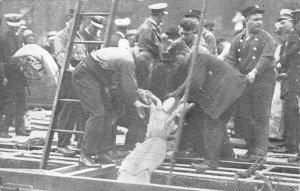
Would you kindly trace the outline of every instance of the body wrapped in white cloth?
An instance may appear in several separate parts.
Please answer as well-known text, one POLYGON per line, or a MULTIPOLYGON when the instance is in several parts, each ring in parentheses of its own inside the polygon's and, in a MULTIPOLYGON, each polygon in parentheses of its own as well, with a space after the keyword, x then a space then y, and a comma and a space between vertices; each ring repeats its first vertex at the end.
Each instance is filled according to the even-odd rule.
POLYGON ((185 108, 182 104, 178 106, 179 99, 171 98, 171 100, 164 103, 162 109, 156 107, 152 102, 150 109, 150 115, 148 127, 145 141, 143 143, 137 144, 136 148, 124 159, 119 169, 119 173, 118 178, 119 181, 137 183, 150 183, 152 174, 154 170, 158 168, 163 162, 166 156, 167 147, 166 145, 166 141, 171 132, 175 130, 177 126, 175 122, 175 118, 181 115, 185 108), (170 106, 170 101, 172 102, 170 106))

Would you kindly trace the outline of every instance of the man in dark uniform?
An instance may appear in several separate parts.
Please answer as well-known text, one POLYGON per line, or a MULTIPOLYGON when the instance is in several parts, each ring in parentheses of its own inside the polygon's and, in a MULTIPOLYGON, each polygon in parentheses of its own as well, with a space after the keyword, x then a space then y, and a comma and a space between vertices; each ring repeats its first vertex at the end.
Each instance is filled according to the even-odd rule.
MULTIPOLYGON (((203 134, 198 136, 203 136, 206 154, 204 163, 198 164, 192 164, 196 169, 202 172, 206 170, 216 168, 218 167, 219 159, 221 153, 229 158, 234 157, 233 152, 226 129, 226 125, 231 117, 236 102, 243 93, 246 87, 246 83, 245 76, 229 65, 215 57, 207 53, 199 52, 197 55, 194 71, 192 76, 190 98, 189 96, 189 101, 197 104, 199 108, 199 112, 197 114, 198 118, 202 118, 203 124, 196 124, 200 130, 203 128, 203 134)), ((183 60, 182 65, 187 68, 185 74, 186 77, 191 63, 191 58, 195 52, 192 52, 188 47, 184 48, 178 41, 169 51, 172 56, 176 57, 176 61, 183 60)), ((176 96, 181 95, 184 91, 184 89, 187 84, 187 79, 177 90, 176 90, 171 94, 176 96)))
POLYGON ((101 50, 94 51, 82 62, 77 66, 72 76, 72 80, 74 87, 83 106, 89 113, 89 118, 86 123, 82 154, 80 159, 81 163, 87 166, 95 166, 96 164, 92 156, 97 155, 96 158, 102 158, 112 147, 114 143, 111 143, 112 137, 106 135, 110 127, 103 126, 106 116, 106 111, 122 102, 134 106, 140 118, 145 118, 145 109, 149 108, 149 106, 142 103, 139 98, 142 95, 153 98, 156 103, 159 102, 155 96, 151 93, 138 89, 135 72, 135 68, 140 62, 144 62, 150 60, 158 54, 158 46, 148 39, 141 39, 138 45, 129 50, 114 47, 99 49, 101 50), (110 93, 112 102, 111 105, 107 95, 108 90, 110 93))
POLYGON ((299 9, 292 12, 293 16, 293 27, 294 29, 290 35, 288 41, 284 54, 280 56, 280 63, 287 68, 288 80, 288 91, 285 97, 285 117, 284 121, 285 125, 285 145, 290 152, 298 154, 296 158, 290 161, 299 161, 300 158, 299 153, 299 138, 300 116, 300 56, 300 11, 299 9))
MULTIPOLYGON (((4 113, 5 96, 6 87, 8 82, 6 75, 6 71, 5 70, 6 64, 4 59, 5 55, 6 48, 5 45, 4 40, 1 35, 0 38, 0 137, 3 138, 9 138, 13 137, 9 135, 8 132, 8 128, 4 128, 4 125, 2 120, 4 113)), ((2 21, 0 17, 0 26, 2 21)))
POLYGON ((137 41, 139 41, 139 39, 144 38, 152 40, 153 42, 158 44, 161 50, 162 50, 161 30, 160 26, 162 23, 163 16, 169 13, 166 10, 167 4, 165 3, 156 3, 158 4, 153 4, 148 7, 151 11, 151 16, 144 21, 144 22, 138 29, 137 41))
POLYGON ((25 136, 30 136, 25 130, 24 121, 23 117, 25 112, 25 107, 26 87, 28 87, 27 80, 21 68, 18 63, 12 63, 12 59, 11 59, 14 54, 22 45, 21 41, 21 37, 17 35, 20 31, 19 32, 20 23, 22 15, 20 14, 7 14, 3 16, 7 19, 8 31, 3 35, 5 51, 4 56, 4 61, 6 64, 6 75, 8 80, 7 87, 5 107, 5 115, 3 127, 5 133, 8 129, 14 118, 15 118, 15 131, 16 135, 25 136))
MULTIPOLYGON (((100 36, 99 33, 99 31, 101 35, 101 28, 102 30, 104 26, 103 25, 105 21, 105 18, 101 16, 93 16, 89 17, 90 21, 88 25, 77 33, 85 41, 99 41, 100 36)), ((88 44, 84 46, 88 47, 87 48, 88 53, 89 53, 94 50, 98 49, 102 46, 95 44, 88 44)))
POLYGON ((126 38, 126 34, 128 27, 130 23, 130 19, 129 18, 125 18, 123 19, 116 19, 115 22, 114 22, 117 28, 117 29, 116 33, 111 36, 111 41, 110 46, 113 47, 117 47, 128 48, 130 47, 129 42, 126 38))
POLYGON ((258 5, 254 5, 245 9, 242 13, 246 20, 246 26, 245 30, 236 36, 232 41, 230 51, 224 61, 228 63, 239 70, 242 74, 246 75, 249 82, 247 89, 247 93, 240 99, 240 103, 238 105, 236 118, 238 119, 235 124, 236 126, 240 124, 244 134, 248 152, 241 157, 252 160, 256 160, 261 158, 266 159, 267 153, 268 141, 269 123, 271 108, 271 103, 273 95, 276 78, 274 67, 275 40, 268 33, 261 29, 264 10, 260 9, 258 5))

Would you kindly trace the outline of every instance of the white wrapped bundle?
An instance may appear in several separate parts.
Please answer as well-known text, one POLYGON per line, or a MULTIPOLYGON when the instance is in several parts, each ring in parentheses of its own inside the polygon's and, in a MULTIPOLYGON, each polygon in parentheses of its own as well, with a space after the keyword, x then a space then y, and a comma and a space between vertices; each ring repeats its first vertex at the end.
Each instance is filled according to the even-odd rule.
MULTIPOLYGON (((57 84, 59 72, 58 67, 52 56, 44 49, 38 45, 34 44, 27 44, 21 48, 13 55, 13 59, 20 58, 29 57, 31 56, 35 58, 40 62, 41 62, 43 67, 45 68, 46 72, 50 75, 52 80, 53 80, 53 83, 57 84)), ((39 68, 36 62, 32 62, 34 65, 31 67, 38 70, 39 68)))

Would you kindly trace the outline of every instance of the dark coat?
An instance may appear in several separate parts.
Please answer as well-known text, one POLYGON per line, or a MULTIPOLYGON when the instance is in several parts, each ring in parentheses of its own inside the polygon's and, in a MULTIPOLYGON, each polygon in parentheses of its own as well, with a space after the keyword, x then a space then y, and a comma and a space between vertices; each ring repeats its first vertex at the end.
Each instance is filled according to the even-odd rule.
POLYGON ((116 33, 112 35, 111 38, 110 47, 118 47, 119 40, 121 39, 125 39, 125 35, 123 34, 122 36, 120 33, 116 33))
POLYGON ((191 100, 199 105, 212 119, 216 119, 220 117, 243 93, 246 87, 247 83, 244 75, 239 72, 231 66, 220 60, 214 56, 206 53, 199 53, 197 57, 196 65, 194 71, 191 86, 191 100))
POLYGON ((137 41, 142 38, 146 38, 151 40, 152 42, 157 43, 160 47, 162 51, 162 42, 160 34, 160 29, 158 25, 153 22, 152 21, 150 18, 146 18, 146 19, 143 23, 138 29, 137 41))
POLYGON ((297 95, 300 99, 300 43, 299 34, 297 34, 294 30, 290 35, 288 41, 284 54, 280 56, 280 62, 286 69, 287 67, 288 81, 289 86, 288 93, 288 99, 290 99, 293 106, 294 107, 298 107, 298 102, 297 95))

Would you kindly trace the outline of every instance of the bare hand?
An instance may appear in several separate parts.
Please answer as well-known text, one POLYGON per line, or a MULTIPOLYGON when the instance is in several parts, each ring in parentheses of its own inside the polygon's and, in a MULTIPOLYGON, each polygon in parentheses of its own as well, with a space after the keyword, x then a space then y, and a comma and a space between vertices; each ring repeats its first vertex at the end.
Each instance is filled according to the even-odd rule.
POLYGON ((133 104, 136 108, 138 114, 140 118, 144 119, 146 115, 145 110, 145 109, 149 109, 151 107, 149 106, 144 104, 138 100, 133 103, 133 104))
POLYGON ((255 79, 257 72, 256 68, 255 70, 254 68, 252 71, 247 74, 247 80, 251 83, 253 83, 255 79))

